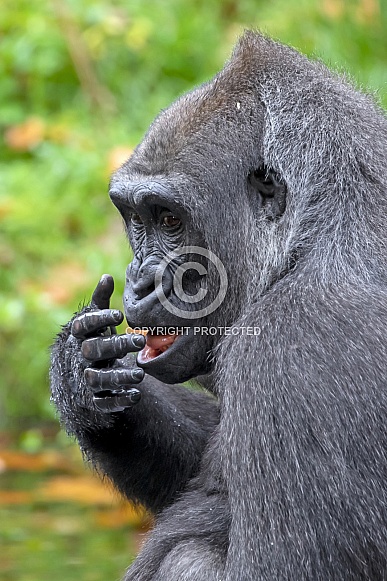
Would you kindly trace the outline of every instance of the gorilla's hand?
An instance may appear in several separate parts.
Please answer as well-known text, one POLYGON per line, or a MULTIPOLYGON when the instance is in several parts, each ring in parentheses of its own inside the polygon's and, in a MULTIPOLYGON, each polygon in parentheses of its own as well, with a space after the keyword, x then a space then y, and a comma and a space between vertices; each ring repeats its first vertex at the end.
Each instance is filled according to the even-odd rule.
POLYGON ((110 275, 103 275, 100 280, 93 294, 89 310, 79 315, 72 321, 71 334, 79 343, 82 356, 89 365, 84 371, 84 380, 93 393, 93 401, 99 410, 105 412, 118 412, 137 403, 141 397, 140 391, 130 386, 140 383, 144 376, 144 370, 125 364, 120 360, 130 353, 141 350, 145 345, 145 338, 141 335, 131 334, 117 335, 115 327, 123 321, 123 315, 120 311, 109 308, 110 298, 114 289, 114 281, 110 275))

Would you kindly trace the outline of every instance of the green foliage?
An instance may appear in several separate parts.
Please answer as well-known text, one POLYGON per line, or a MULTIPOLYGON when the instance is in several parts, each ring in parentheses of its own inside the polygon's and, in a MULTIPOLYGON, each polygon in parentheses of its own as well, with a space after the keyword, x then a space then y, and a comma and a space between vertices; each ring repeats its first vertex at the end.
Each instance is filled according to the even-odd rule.
MULTIPOLYGON (((95 508, 79 506, 67 501, 55 504, 44 502, 28 505, 0 506, 1 523, 0 538, 2 549, 1 577, 3 581, 33 581, 57 578, 61 581, 72 581, 77 578, 86 581, 105 581, 109 579, 120 579, 134 555, 136 551, 134 532, 127 526, 112 528, 97 526, 95 520, 95 508)), ((23 473, 23 485, 33 486, 37 478, 28 480, 23 473)), ((17 482, 11 481, 7 485, 16 488, 17 482)))
POLYGON ((122 228, 106 194, 110 171, 119 163, 119 146, 128 149, 136 144, 154 116, 180 94, 213 75, 227 57, 238 35, 247 27, 258 27, 307 53, 320 57, 333 67, 348 69, 358 83, 379 91, 380 98, 386 105, 387 55, 386 13, 384 0, 275 0, 269 3, 262 0, 168 0, 131 1, 77 0, 2 0, 0 27, 0 127, 3 137, 0 143, 0 346, 3 367, 0 376, 0 425, 13 425, 17 418, 28 424, 52 417, 47 382, 49 346, 60 327, 90 294, 101 273, 110 272, 118 280, 114 306, 119 307, 124 271, 130 251, 126 249, 122 228))

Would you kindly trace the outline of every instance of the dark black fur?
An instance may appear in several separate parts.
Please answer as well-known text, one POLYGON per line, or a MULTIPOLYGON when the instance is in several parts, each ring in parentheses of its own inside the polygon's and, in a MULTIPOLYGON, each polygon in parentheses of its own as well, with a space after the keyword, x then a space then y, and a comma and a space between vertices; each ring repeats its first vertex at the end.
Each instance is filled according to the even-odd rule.
MULTIPOLYGON (((192 332, 163 356, 142 366, 147 373, 138 387, 142 401, 119 413, 100 413, 82 371, 91 364, 85 358, 89 338, 73 336, 68 323, 53 348, 51 376, 53 397, 68 431, 76 436, 88 459, 128 497, 140 501, 157 513, 156 527, 124 579, 130 581, 387 581, 387 189, 387 125, 385 116, 370 98, 354 90, 347 82, 290 49, 254 33, 246 33, 223 70, 213 80, 178 100, 157 118, 133 156, 112 178, 111 194, 126 223, 136 259, 128 270, 124 301, 126 317, 131 325, 174 325, 185 324, 158 305, 151 282, 156 266, 168 249, 189 243, 206 247, 219 256, 227 270, 229 285, 226 299, 215 313, 186 325, 259 327, 260 335, 194 337, 192 332), (166 239, 132 225, 133 207, 142 215, 146 230, 153 219, 146 214, 156 204, 180 216, 185 229, 166 239), (204 384, 216 397, 182 388, 174 383, 205 373, 204 384)), ((215 296, 219 281, 210 269, 207 282, 210 296, 215 296)), ((136 364, 129 354, 113 364, 123 369, 136 364)))

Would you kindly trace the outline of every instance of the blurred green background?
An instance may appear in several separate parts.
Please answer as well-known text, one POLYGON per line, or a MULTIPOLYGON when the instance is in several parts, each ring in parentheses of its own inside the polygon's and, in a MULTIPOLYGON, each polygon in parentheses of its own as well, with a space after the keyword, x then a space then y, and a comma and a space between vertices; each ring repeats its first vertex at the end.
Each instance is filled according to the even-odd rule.
POLYGON ((115 303, 119 307, 125 268, 129 253, 119 220, 107 196, 109 173, 126 158, 154 116, 180 94, 213 75, 229 55, 233 44, 245 26, 258 27, 309 54, 315 55, 336 68, 348 70, 359 84, 378 91, 379 98, 386 104, 387 46, 387 7, 376 0, 275 0, 271 2, 247 0, 168 0, 119 0, 112 2, 101 0, 2 0, 0 25, 0 124, 2 137, 0 145, 0 329, 1 374, 0 379, 0 427, 27 427, 54 417, 48 400, 47 375, 49 346, 59 329, 83 301, 89 298, 91 290, 103 272, 110 272, 118 282, 115 303))
MULTIPOLYGON (((124 161, 143 134, 153 117, 183 92, 211 77, 222 65, 245 27, 256 27, 339 70, 348 70, 357 85, 368 88, 385 107, 387 103, 387 0, 115 0, 2 0, 0 18, 0 349, 1 357, 0 390, 0 425, 3 447, 16 446, 27 454, 41 452, 50 433, 56 449, 65 446, 63 436, 56 437, 57 424, 48 394, 49 345, 80 303, 87 301, 102 272, 109 272, 116 278, 116 291, 113 304, 120 309, 124 273, 130 254, 120 221, 106 194, 110 172, 124 161)), ((47 579, 53 572, 63 581, 78 572, 82 579, 104 579, 114 571, 118 577, 127 561, 120 536, 101 539, 103 556, 118 551, 117 562, 111 555, 109 570, 93 563, 94 569, 73 569, 80 564, 58 569, 45 567, 43 556, 26 573, 8 549, 9 564, 3 579, 47 579)), ((18 533, 4 533, 8 543, 22 540, 25 512, 9 511, 8 504, 3 515, 3 523, 19 514, 18 533)), ((77 552, 87 536, 82 528, 75 533, 77 552)), ((34 512, 27 540, 35 536, 36 516, 34 512)), ((44 553, 50 540, 40 533, 40 549, 44 553)), ((56 542, 60 555, 75 549, 56 542)), ((10 479, 7 489, 28 487, 10 479)))

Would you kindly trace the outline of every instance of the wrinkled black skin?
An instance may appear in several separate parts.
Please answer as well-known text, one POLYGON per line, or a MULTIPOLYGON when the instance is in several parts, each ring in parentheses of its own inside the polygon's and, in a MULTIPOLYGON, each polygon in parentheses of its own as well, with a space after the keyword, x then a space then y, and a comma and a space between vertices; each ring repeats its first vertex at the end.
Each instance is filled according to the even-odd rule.
MULTIPOLYGON (((90 304, 64 327, 53 348, 51 372, 52 396, 67 431, 76 436, 87 458, 129 498, 142 503, 156 514, 156 527, 125 577, 125 581, 378 581, 387 580, 387 388, 387 273, 385 217, 387 213, 387 124, 384 114, 366 97, 316 63, 260 35, 246 33, 230 61, 214 79, 176 102, 158 117, 130 159, 112 178, 110 194, 124 220, 135 258, 127 271, 123 310, 130 326, 190 326, 189 335, 180 337, 166 353, 138 368, 134 355, 144 340, 113 335, 124 315, 108 308, 114 280, 104 274, 90 304), (225 264, 229 283, 226 298, 218 310, 198 320, 179 318, 166 311, 155 297, 154 270, 166 253, 187 244, 210 248, 225 264), (259 327, 258 336, 193 336, 193 326, 259 327), (176 383, 195 377, 208 391, 189 391, 176 383), (163 227, 164 212, 181 220, 175 230, 163 227)), ((184 291, 193 295, 204 282, 212 300, 220 283, 213 269, 204 261, 208 271, 205 280, 187 276, 184 291)), ((162 284, 171 304, 182 307, 172 288, 173 262, 162 284)))

